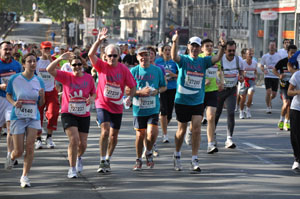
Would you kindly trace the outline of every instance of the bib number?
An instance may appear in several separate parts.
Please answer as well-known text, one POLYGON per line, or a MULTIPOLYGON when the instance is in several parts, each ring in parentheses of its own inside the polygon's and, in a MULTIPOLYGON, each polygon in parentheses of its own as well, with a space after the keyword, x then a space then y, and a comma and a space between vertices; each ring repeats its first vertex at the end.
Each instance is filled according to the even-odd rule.
POLYGON ((224 74, 224 83, 225 81, 224 85, 225 87, 229 87, 230 88, 236 86, 237 82, 237 75, 235 74, 224 74))
POLYGON ((140 109, 148 109, 155 108, 156 106, 156 98, 155 96, 151 96, 149 97, 139 97, 139 103, 140 109))
POLYGON ((11 76, 17 73, 15 72, 7 72, 9 73, 4 73, 0 74, 1 82, 1 83, 8 84, 8 82, 11 76))
POLYGON ((23 118, 30 118, 35 119, 37 114, 37 107, 35 103, 34 104, 32 103, 22 103, 22 107, 20 108, 16 108, 15 111, 16 116, 20 119, 23 118))
POLYGON ((206 77, 209 78, 217 78, 217 75, 218 67, 211 67, 207 69, 206 72, 206 77))
POLYGON ((44 81, 48 81, 52 80, 53 77, 47 72, 46 71, 42 71, 42 73, 40 70, 40 75, 44 81))
POLYGON ((119 99, 120 97, 122 92, 120 86, 118 85, 112 85, 108 83, 105 86, 104 92, 104 96, 111 99, 119 99))
POLYGON ((255 78, 255 71, 253 71, 249 70, 248 72, 247 70, 245 76, 248 78, 255 78))
POLYGON ((194 72, 187 71, 187 74, 186 74, 184 86, 187 87, 192 88, 201 89, 203 77, 203 74, 202 73, 194 72))
POLYGON ((87 110, 86 101, 84 100, 71 100, 69 101, 68 112, 70 113, 78 115, 82 115, 86 114, 87 110))

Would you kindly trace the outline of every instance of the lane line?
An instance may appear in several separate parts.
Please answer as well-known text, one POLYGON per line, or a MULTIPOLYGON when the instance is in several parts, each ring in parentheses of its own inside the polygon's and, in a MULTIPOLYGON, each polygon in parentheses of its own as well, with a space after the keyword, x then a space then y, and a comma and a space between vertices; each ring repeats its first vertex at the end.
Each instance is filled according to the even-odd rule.
POLYGON ((246 142, 242 143, 244 144, 251 147, 255 149, 261 150, 265 150, 265 148, 259 146, 246 142))

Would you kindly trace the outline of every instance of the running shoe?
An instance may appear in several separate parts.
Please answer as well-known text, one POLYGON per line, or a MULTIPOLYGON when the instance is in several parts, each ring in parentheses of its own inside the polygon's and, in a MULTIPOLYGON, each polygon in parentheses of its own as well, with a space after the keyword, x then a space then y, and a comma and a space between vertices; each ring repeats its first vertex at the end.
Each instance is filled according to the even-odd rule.
POLYGON ((77 158, 76 165, 76 170, 79 174, 80 173, 83 171, 83 167, 82 158, 80 157, 81 158, 77 158))
POLYGON ((292 166, 292 170, 295 170, 300 171, 300 166, 299 162, 295 161, 294 162, 292 166))
POLYGON ((16 158, 13 162, 14 167, 15 166, 18 165, 18 160, 16 158))
POLYGON ((7 159, 6 157, 5 168, 5 169, 10 170, 14 167, 14 161, 10 159, 12 158, 9 157, 7 159))
POLYGON ((218 152, 218 148, 214 145, 208 145, 207 148, 207 152, 208 154, 212 154, 218 152))
POLYGON ((7 136, 7 129, 6 128, 2 128, 1 133, 2 136, 7 136))
POLYGON ((199 162, 198 159, 194 159, 196 160, 191 161, 191 167, 192 171, 201 172, 201 170, 199 166, 199 162))
POLYGON ((20 185, 22 188, 31 187, 30 181, 28 177, 26 176, 22 176, 20 179, 20 185))
POLYGON ((76 169, 70 168, 69 167, 68 173, 68 177, 69 179, 73 178, 77 178, 78 177, 77 174, 76 169))
POLYGON ((173 158, 174 168, 176 171, 181 171, 182 169, 181 163, 180 156, 175 156, 174 154, 173 158))
POLYGON ((37 140, 35 143, 35 149, 37 150, 38 149, 42 149, 43 148, 42 143, 42 141, 41 140, 37 140))
POLYGON ((110 164, 110 160, 107 159, 104 164, 105 166, 105 170, 106 172, 110 172, 111 170, 110 164))
POLYGON ((55 146, 54 141, 53 143, 52 137, 48 137, 47 139, 46 137, 46 142, 47 148, 53 149, 55 146))
POLYGON ((101 160, 99 167, 97 171, 99 173, 105 173, 106 172, 106 168, 105 170, 106 166, 105 163, 106 161, 105 160, 101 160))
POLYGON ((187 145, 191 145, 192 136, 192 132, 190 130, 188 126, 187 131, 185 137, 185 142, 187 145))
POLYGON ((207 125, 207 119, 205 117, 202 121, 202 125, 207 125))
POLYGON ((142 169, 142 161, 138 159, 136 159, 136 162, 133 168, 133 171, 141 171, 142 169))
POLYGON ((156 144, 154 144, 153 147, 152 153, 154 157, 158 157, 159 156, 159 152, 156 144))
POLYGON ((147 167, 152 168, 150 169, 154 168, 153 154, 152 156, 152 154, 148 154, 147 156, 146 154, 146 161, 147 167))
POLYGON ((168 135, 163 135, 163 141, 161 142, 165 143, 169 143, 168 135))
POLYGON ((290 131, 290 123, 284 123, 283 128, 285 131, 290 131))
POLYGON ((281 131, 282 129, 283 131, 284 123, 283 121, 279 121, 278 123, 278 127, 281 131))
POLYGON ((240 119, 244 119, 244 114, 243 110, 240 110, 239 117, 240 119))
POLYGON ((249 119, 252 117, 250 110, 251 109, 247 109, 246 112, 246 118, 249 119))
POLYGON ((272 108, 271 107, 267 107, 266 113, 269 114, 273 113, 272 112, 272 108))
POLYGON ((227 138, 227 139, 225 143, 225 148, 228 148, 232 149, 236 148, 236 145, 233 143, 232 138, 227 138))

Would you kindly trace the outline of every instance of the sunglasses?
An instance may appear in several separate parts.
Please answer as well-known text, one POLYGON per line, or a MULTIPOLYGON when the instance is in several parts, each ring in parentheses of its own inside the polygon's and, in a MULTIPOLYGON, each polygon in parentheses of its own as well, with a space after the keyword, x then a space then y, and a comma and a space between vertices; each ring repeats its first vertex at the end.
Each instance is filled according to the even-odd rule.
POLYGON ((79 66, 82 66, 82 63, 76 63, 71 65, 74 67, 79 66))
POLYGON ((47 50, 50 50, 52 48, 47 47, 43 49, 47 50))
POLYGON ((235 50, 226 50, 229 52, 235 52, 235 50))
POLYGON ((106 56, 110 57, 109 58, 113 57, 116 58, 119 56, 116 54, 111 54, 106 56))

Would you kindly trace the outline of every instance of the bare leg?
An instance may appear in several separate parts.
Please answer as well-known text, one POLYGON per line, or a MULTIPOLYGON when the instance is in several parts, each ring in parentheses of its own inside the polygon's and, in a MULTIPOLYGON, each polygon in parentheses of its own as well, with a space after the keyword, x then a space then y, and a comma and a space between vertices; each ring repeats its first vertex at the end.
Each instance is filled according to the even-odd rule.
POLYGON ((73 126, 71 127, 70 127, 65 130, 67 135, 69 139, 68 151, 68 155, 69 163, 70 167, 75 167, 76 163, 77 156, 77 152, 79 144, 79 135, 78 128, 73 126))
POLYGON ((108 143, 109 134, 110 128, 110 123, 108 122, 103 122, 101 125, 101 133, 99 143, 100 155, 101 157, 105 157, 107 153, 108 143))
POLYGON ((136 140, 135 144, 136 148, 136 155, 138 159, 142 157, 143 149, 143 143, 145 138, 146 130, 147 129, 139 129, 141 130, 136 130, 136 140))
POLYGON ((116 129, 110 128, 109 142, 108 145, 108 156, 112 156, 113 153, 116 146, 118 142, 118 139, 119 129, 116 129))
POLYGON ((198 155, 198 151, 200 144, 201 125, 202 117, 201 115, 193 115, 192 118, 192 128, 192 154, 193 156, 197 156, 198 155))
POLYGON ((34 156, 34 147, 35 139, 37 135, 37 129, 29 128, 27 128, 26 139, 26 152, 24 158, 23 172, 23 176, 27 176, 28 173, 32 165, 33 160, 34 156))

